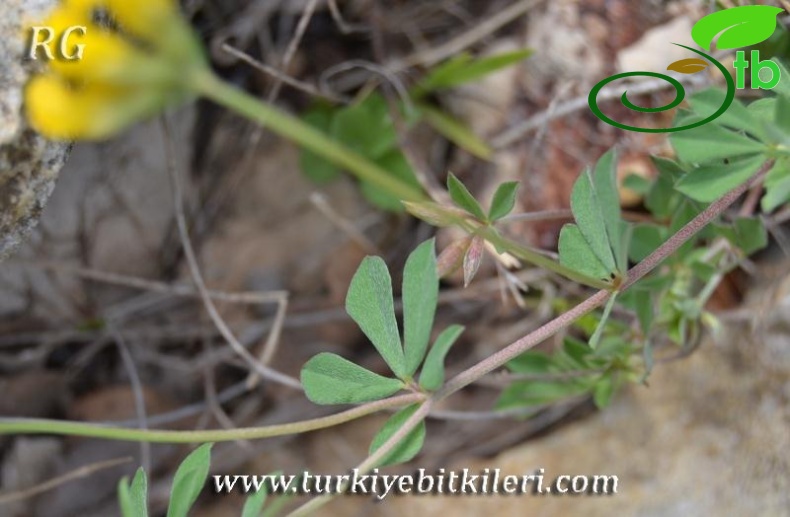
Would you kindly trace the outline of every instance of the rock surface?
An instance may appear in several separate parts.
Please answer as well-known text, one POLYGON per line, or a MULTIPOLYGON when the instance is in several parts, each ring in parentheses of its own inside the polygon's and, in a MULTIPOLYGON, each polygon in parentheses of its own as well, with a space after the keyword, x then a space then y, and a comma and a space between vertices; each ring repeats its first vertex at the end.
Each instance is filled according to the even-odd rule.
POLYGON ((31 21, 42 18, 50 8, 56 4, 56 0, 4 0, 3 15, 0 19, 0 58, 2 62, 0 69, 0 260, 8 255, 37 223, 41 211, 53 190, 58 174, 65 162, 69 148, 68 144, 49 141, 38 135, 27 126, 22 113, 24 86, 36 63, 25 58, 25 46, 24 29, 31 21))
MULTIPOLYGON (((166 238, 173 216, 172 196, 163 143, 165 139, 161 126, 157 121, 151 121, 130 129, 120 138, 105 143, 80 143, 75 145, 67 163, 59 173, 64 179, 49 199, 37 227, 14 254, 0 266, 0 315, 21 314, 40 317, 47 321, 57 321, 75 316, 75 300, 85 300, 86 285, 73 275, 51 275, 39 268, 30 268, 31 263, 45 261, 65 267, 89 267, 121 274, 148 277, 158 273, 159 247, 166 238), (35 303, 28 305, 25 293, 29 293, 35 303)), ((192 123, 191 109, 184 109, 173 114, 173 139, 180 163, 184 163, 189 129, 192 123)), ((110 300, 115 300, 119 293, 109 292, 110 300)), ((191 190, 187 184, 185 196, 189 197, 191 190)))

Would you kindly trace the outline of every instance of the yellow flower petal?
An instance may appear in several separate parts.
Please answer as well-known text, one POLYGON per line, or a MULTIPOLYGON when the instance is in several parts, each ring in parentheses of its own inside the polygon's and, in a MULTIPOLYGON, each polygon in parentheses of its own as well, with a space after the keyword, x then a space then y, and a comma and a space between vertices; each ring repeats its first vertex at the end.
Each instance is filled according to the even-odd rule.
POLYGON ((69 9, 74 10, 82 10, 88 12, 98 9, 106 7, 106 0, 61 0, 61 4, 69 9))
POLYGON ((102 28, 92 24, 87 27, 87 32, 83 35, 75 34, 68 42, 68 48, 64 49, 66 55, 73 55, 76 50, 75 45, 83 45, 80 59, 69 60, 61 58, 49 62, 51 69, 76 82, 104 82, 122 85, 127 84, 159 84, 173 79, 173 75, 166 63, 161 62, 115 34, 108 32, 102 28))
POLYGON ((92 8, 87 6, 78 8, 75 8, 67 4, 62 4, 51 12, 49 17, 41 24, 53 28, 56 34, 60 35, 66 29, 73 26, 84 26, 92 22, 92 8))
POLYGON ((112 0, 67 0, 52 12, 45 24, 54 28, 58 39, 66 28, 77 26, 86 27, 85 33, 73 32, 63 48, 59 48, 60 41, 56 39, 52 46, 56 57, 50 63, 51 68, 71 80, 87 82, 98 81, 123 85, 136 85, 147 84, 166 87, 179 83, 183 76, 178 68, 196 60, 189 55, 190 46, 194 43, 188 29, 178 14, 175 4, 169 0, 148 0, 139 2, 112 0), (121 28, 120 33, 92 22, 92 12, 97 9, 106 9, 109 15, 114 18, 121 28), (81 59, 66 59, 76 54, 81 47, 81 59), (130 34, 140 38, 144 44, 129 38, 130 34), (186 50, 180 52, 172 51, 183 46, 186 50), (154 31, 150 34, 140 35, 141 31, 154 31), (171 51, 164 55, 165 46, 171 51))
POLYGON ((61 140, 100 140, 111 136, 133 122, 150 114, 158 108, 162 100, 160 95, 147 93, 146 90, 114 88, 99 84, 88 85, 75 90, 60 78, 54 75, 43 75, 34 78, 28 83, 25 93, 25 103, 28 119, 32 127, 49 138, 61 140))
POLYGON ((188 25, 179 15, 177 4, 172 0, 63 0, 45 23, 55 29, 59 36, 69 27, 86 26, 86 33, 75 32, 57 58, 49 62, 51 73, 31 79, 25 91, 25 105, 30 125, 49 138, 69 140, 95 140, 107 138, 135 121, 154 113, 169 103, 181 100, 191 92, 190 81, 194 71, 206 66, 199 46, 188 25), (104 10, 119 25, 106 28, 93 20, 97 10, 104 10), (81 48, 80 59, 67 59, 81 48))
POLYGON ((107 8, 120 26, 134 35, 155 42, 161 40, 164 35, 163 30, 167 30, 174 19, 178 19, 178 11, 177 4, 172 0, 142 0, 138 1, 122 0, 106 0, 107 8))

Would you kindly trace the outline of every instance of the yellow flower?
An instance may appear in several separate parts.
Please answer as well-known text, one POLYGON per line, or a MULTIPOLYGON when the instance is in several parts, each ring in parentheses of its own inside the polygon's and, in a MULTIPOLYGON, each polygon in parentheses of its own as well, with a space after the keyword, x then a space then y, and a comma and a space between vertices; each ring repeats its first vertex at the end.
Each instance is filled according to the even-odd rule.
POLYGON ((28 85, 26 94, 28 99, 27 110, 28 119, 34 128, 41 128, 49 138, 64 140, 96 140, 104 138, 121 130, 138 119, 156 112, 164 104, 159 92, 140 89, 120 88, 100 83, 90 83, 78 89, 73 88, 53 73, 34 78, 28 85))
POLYGON ((41 25, 51 27, 58 36, 69 27, 80 26, 87 28, 84 34, 73 42, 83 45, 82 59, 70 60, 57 57, 49 62, 47 72, 30 80, 25 92, 25 101, 28 118, 34 128, 50 138, 72 140, 83 139, 96 140, 109 137, 135 121, 151 115, 171 101, 191 95, 192 77, 207 70, 200 46, 187 23, 182 19, 173 0, 62 0, 60 4, 41 25))

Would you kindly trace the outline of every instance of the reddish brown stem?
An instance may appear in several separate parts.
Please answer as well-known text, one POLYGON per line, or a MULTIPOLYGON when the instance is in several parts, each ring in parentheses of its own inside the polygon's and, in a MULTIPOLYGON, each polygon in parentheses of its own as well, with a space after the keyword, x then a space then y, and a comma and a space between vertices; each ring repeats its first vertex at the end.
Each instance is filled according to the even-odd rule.
MULTIPOLYGON (((607 290, 600 290, 581 303, 498 352, 455 376, 445 384, 443 388, 436 393, 433 398, 438 401, 458 391, 505 364, 568 326, 581 317, 605 304, 612 293, 607 290)), ((671 237, 650 255, 630 270, 626 280, 619 286, 619 291, 624 291, 657 267, 685 243, 735 203, 739 197, 764 177, 774 162, 770 160, 763 164, 751 179, 728 193, 710 205, 671 237)))

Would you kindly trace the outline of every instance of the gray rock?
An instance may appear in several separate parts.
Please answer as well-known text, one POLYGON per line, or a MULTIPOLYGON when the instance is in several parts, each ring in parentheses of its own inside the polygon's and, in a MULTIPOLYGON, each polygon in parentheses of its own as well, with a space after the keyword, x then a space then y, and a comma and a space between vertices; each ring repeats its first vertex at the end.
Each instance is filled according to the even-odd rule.
POLYGON ((25 58, 25 38, 6 36, 21 34, 30 23, 44 18, 48 10, 56 4, 56 0, 5 0, 0 25, 0 58, 2 62, 0 69, 0 259, 4 258, 12 251, 37 223, 41 212, 53 189, 60 170, 68 157, 69 144, 47 141, 27 126, 22 110, 24 86, 30 74, 34 73, 38 63, 25 58))

